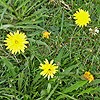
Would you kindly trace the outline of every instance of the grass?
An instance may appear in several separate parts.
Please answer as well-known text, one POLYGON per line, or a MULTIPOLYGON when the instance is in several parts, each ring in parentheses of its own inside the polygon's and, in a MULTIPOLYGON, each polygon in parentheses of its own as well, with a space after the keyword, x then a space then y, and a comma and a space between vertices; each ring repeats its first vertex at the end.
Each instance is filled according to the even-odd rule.
POLYGON ((89 33, 89 28, 96 28, 100 29, 100 0, 64 0, 64 2, 61 0, 54 0, 54 2, 50 2, 49 0, 0 0, 0 57, 0 100, 57 100, 100 100, 100 34, 94 35, 89 33), (8 50, 7 51, 4 42, 6 35, 10 32, 16 32, 14 31, 19 30, 23 32, 27 35, 29 43, 27 49, 25 49, 25 53, 18 54, 14 55, 8 50), (59 66, 59 70, 56 74, 55 77, 49 80, 40 75, 41 70, 39 68, 40 63, 46 59, 50 60, 54 59, 54 62, 59 66), (82 28, 77 26, 73 18, 73 14, 79 9, 77 8, 81 8, 89 12, 92 21, 87 26, 82 28), (94 75, 94 80, 90 83, 82 77, 85 71, 89 71, 94 75), (51 33, 50 38, 48 39, 42 38, 42 31, 47 31, 51 33))

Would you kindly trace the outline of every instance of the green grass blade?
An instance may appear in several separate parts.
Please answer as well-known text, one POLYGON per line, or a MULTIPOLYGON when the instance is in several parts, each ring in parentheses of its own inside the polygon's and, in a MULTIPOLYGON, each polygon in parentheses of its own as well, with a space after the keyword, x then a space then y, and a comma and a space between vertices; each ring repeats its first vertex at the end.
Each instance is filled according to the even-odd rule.
POLYGON ((64 51, 63 47, 59 52, 56 58, 55 57, 55 61, 61 63, 61 60, 63 56, 64 51))
POLYGON ((27 0, 24 2, 19 6, 18 7, 16 10, 16 11, 23 7, 24 6, 29 2, 31 1, 29 0, 27 0))
POLYGON ((16 72, 15 72, 13 64, 10 62, 9 61, 7 58, 3 57, 2 56, 2 60, 4 63, 8 68, 9 73, 13 78, 16 74, 16 72))
POLYGON ((63 93, 68 93, 78 89, 79 88, 84 86, 82 85, 84 85, 88 82, 86 81, 79 81, 69 87, 65 88, 63 91, 63 93))
POLYGON ((97 89, 98 88, 96 88, 91 87, 87 89, 82 91, 82 92, 79 93, 79 95, 82 95, 86 93, 88 94, 97 89))
POLYGON ((95 79, 94 81, 90 83, 90 85, 94 85, 98 84, 99 86, 100 82, 100 79, 95 79))
POLYGON ((63 93, 59 92, 57 92, 61 95, 57 97, 56 100, 60 100, 66 98, 68 98, 72 100, 78 100, 73 97, 63 93))
POLYGON ((71 71, 77 67, 78 67, 79 64, 74 65, 70 66, 64 70, 65 71, 59 74, 61 75, 68 75, 71 71))
POLYGON ((20 28, 27 29, 31 28, 29 29, 37 29, 44 30, 42 27, 34 25, 21 25, 19 26, 15 26, 15 28, 20 28))
POLYGON ((0 82, 0 85, 4 83, 6 80, 4 80, 0 82))
POLYGON ((10 24, 4 24, 6 25, 2 25, 1 24, 0 29, 5 29, 10 28, 15 26, 10 24))
POLYGON ((0 6, 1 5, 8 9, 12 12, 14 12, 14 11, 11 6, 10 6, 5 2, 3 1, 5 0, 0 0, 0 4, 1 2, 0 6))
POLYGON ((45 100, 50 100, 48 99, 52 96, 59 84, 56 84, 56 85, 50 93, 45 100))
POLYGON ((46 43, 39 40, 34 41, 39 45, 44 45, 48 50, 50 53, 50 48, 46 43))

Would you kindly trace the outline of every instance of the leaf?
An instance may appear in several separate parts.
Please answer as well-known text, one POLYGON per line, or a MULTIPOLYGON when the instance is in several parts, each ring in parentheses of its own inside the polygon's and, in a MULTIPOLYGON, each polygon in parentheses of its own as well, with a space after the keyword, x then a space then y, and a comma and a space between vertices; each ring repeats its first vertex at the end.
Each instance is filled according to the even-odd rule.
POLYGON ((50 48, 49 47, 46 43, 39 40, 34 41, 39 45, 43 45, 46 46, 46 47, 50 53, 50 48))
POLYGON ((58 84, 56 84, 56 85, 50 93, 45 100, 49 100, 50 96, 51 97, 58 86, 58 84))
POLYGON ((14 11, 11 6, 8 5, 4 0, 0 0, 1 5, 8 9, 12 12, 14 12, 14 11))
POLYGON ((70 98, 72 100, 78 100, 73 97, 65 94, 64 94, 60 92, 57 93, 61 94, 55 99, 57 100, 61 100, 63 97, 63 99, 66 98, 70 98))
POLYGON ((0 85, 5 83, 3 82, 6 82, 6 80, 1 81, 1 80, 0 79, 1 83, 0 81, 0 85))
POLYGON ((63 91, 63 93, 68 93, 73 91, 76 90, 81 87, 87 83, 87 81, 79 81, 69 87, 65 88, 63 91))
MULTIPOLYGON (((4 8, 3 13, 2 11, 0 22, 2 20, 7 9, 8 8, 4 8)), ((10 0, 6 3, 9 4, 10 2, 10 0)))
POLYGON ((96 90, 96 88, 91 87, 87 89, 82 91, 82 92, 79 93, 79 95, 82 95, 86 93, 88 94, 92 91, 96 90))
POLYGON ((100 94, 100 87, 97 87, 95 90, 95 92, 99 92, 100 94))
POLYGON ((19 92, 21 90, 23 85, 24 77, 25 76, 23 70, 20 74, 19 72, 18 79, 18 86, 19 92))
POLYGON ((19 28, 28 29, 28 28, 33 29, 39 29, 44 31, 44 29, 39 26, 33 25, 18 25, 20 26, 15 26, 15 28, 19 28))
POLYGON ((10 62, 9 61, 7 58, 3 57, 2 56, 2 60, 8 68, 8 70, 11 76, 14 77, 16 74, 16 72, 15 72, 13 64, 10 62))
POLYGON ((68 75, 71 71, 72 70, 77 67, 78 67, 79 64, 74 65, 70 66, 64 70, 65 71, 60 74, 61 75, 68 75))
POLYGON ((18 7, 16 10, 16 11, 23 7, 24 6, 29 2, 31 1, 29 0, 27 0, 24 2, 19 6, 18 7))
POLYGON ((24 20, 23 22, 19 22, 15 24, 18 25, 28 25, 26 24, 30 25, 34 24, 38 24, 44 21, 42 20, 38 20, 34 21, 30 20, 24 20))
POLYGON ((55 61, 60 63, 63 56, 64 51, 63 47, 59 52, 56 58, 55 57, 55 61))
POLYGON ((14 27, 13 25, 9 24, 4 24, 6 25, 2 25, 1 24, 0 29, 5 29, 9 28, 14 27))
POLYGON ((100 84, 100 79, 95 79, 94 81, 89 84, 92 85, 100 84))
POLYGON ((49 93, 51 89, 51 84, 49 82, 47 88, 47 93, 49 93))
POLYGON ((34 77, 32 84, 34 85, 35 84, 39 81, 40 77, 41 77, 39 73, 37 73, 36 77, 34 77))

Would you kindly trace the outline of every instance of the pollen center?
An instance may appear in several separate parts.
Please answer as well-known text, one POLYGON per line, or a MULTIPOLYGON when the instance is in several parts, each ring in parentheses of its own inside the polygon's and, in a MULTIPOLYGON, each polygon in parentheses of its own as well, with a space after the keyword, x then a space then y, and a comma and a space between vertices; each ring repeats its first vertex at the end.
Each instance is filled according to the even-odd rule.
POLYGON ((19 41, 15 40, 15 44, 18 44, 18 42, 19 41))
POLYGON ((50 71, 51 71, 51 69, 47 69, 50 71))

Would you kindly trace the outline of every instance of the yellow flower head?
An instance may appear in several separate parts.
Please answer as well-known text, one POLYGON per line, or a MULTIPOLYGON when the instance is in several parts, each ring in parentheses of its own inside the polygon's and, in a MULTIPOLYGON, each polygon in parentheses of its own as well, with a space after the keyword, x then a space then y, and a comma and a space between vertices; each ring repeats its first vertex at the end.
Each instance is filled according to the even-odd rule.
POLYGON ((79 27, 83 26, 81 27, 86 26, 88 26, 86 25, 90 22, 88 21, 91 21, 90 16, 88 12, 89 11, 85 11, 81 9, 79 9, 79 13, 77 10, 76 13, 73 15, 75 20, 77 20, 75 22, 79 27))
POLYGON ((26 39, 27 41, 26 36, 24 33, 20 32, 17 30, 17 32, 11 33, 11 31, 8 35, 7 33, 7 37, 5 41, 4 39, 5 45, 6 46, 8 47, 5 49, 8 49, 13 52, 11 53, 14 54, 15 52, 15 55, 18 51, 20 54, 20 51, 24 52, 24 49, 28 47, 24 44, 28 44, 28 40, 27 42, 26 39))
POLYGON ((49 38, 50 34, 50 33, 46 31, 44 32, 43 33, 43 38, 49 38))
POLYGON ((89 72, 85 72, 83 76, 85 76, 83 77, 89 81, 89 83, 94 80, 94 79, 93 75, 89 72))
POLYGON ((49 81, 50 77, 53 78, 54 74, 59 70, 55 70, 59 67, 55 64, 53 64, 53 60, 50 61, 50 64, 47 59, 44 61, 44 64, 41 63, 39 68, 43 70, 40 74, 45 77, 49 77, 48 78, 49 81))

